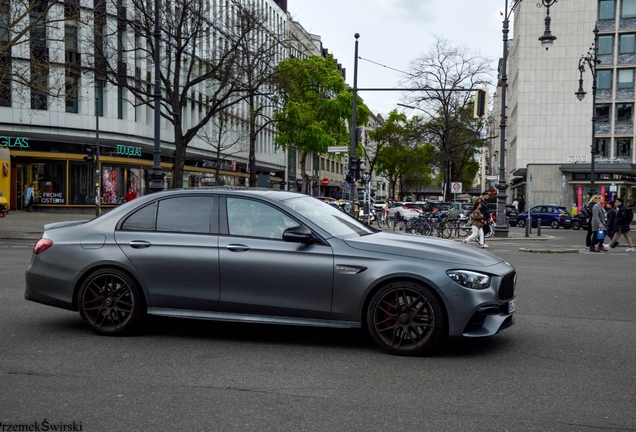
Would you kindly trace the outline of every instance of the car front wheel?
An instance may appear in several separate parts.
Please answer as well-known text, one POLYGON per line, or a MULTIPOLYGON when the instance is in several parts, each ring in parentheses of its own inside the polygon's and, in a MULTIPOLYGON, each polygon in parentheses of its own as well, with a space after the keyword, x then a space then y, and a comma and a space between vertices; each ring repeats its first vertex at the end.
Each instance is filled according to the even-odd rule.
POLYGON ((367 309, 367 326, 372 337, 381 348, 391 354, 409 356, 416 356, 430 353, 435 347, 443 336, 444 326, 444 313, 440 302, 430 289, 419 284, 410 282, 395 282, 387 285, 380 289, 372 298, 367 309))
POLYGON ((145 313, 145 305, 137 284, 125 273, 116 269, 100 269, 89 275, 81 286, 78 295, 78 307, 81 317, 95 332, 105 335, 116 335, 130 332, 145 313))

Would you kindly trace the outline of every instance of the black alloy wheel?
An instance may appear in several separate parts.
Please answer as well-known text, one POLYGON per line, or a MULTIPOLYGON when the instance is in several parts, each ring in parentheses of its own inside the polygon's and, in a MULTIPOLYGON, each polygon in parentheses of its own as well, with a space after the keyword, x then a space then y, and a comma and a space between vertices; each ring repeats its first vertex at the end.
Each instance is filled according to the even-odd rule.
POLYGON ((524 219, 518 219, 517 224, 517 226, 522 228, 526 226, 526 220, 524 219))
POLYGON ((443 309, 440 302, 430 289, 419 284, 411 282, 395 282, 387 285, 380 289, 373 297, 369 304, 367 311, 367 326, 371 336, 380 347, 391 354, 407 356, 416 356, 430 353, 436 346, 442 337, 445 324, 443 309))
POLYGON ((577 220, 573 220, 571 224, 571 228, 575 230, 579 230, 581 227, 581 225, 579 221, 577 220))
POLYGON ((78 307, 81 317, 95 332, 105 335, 112 335, 128 333, 133 329, 135 325, 144 314, 146 310, 144 302, 136 283, 125 273, 116 269, 102 269, 94 272, 83 283, 78 294, 78 307))
POLYGON ((553 229, 558 229, 559 227, 559 222, 556 220, 552 220, 550 225, 551 225, 552 230, 553 229))

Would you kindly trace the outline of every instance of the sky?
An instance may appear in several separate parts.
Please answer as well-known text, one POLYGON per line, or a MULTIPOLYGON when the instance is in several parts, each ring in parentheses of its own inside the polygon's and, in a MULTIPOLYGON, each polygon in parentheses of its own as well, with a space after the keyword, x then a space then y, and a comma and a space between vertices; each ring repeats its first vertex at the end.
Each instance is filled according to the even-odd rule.
MULTIPOLYGON (((388 88, 399 87, 403 75, 393 70, 407 71, 412 60, 431 49, 436 36, 446 39, 454 46, 461 46, 486 58, 491 58, 494 70, 503 52, 502 29, 503 18, 500 13, 505 8, 505 0, 288 0, 288 9, 293 18, 300 23, 308 32, 320 35, 323 45, 346 69, 346 82, 353 87, 355 33, 360 33, 358 55, 366 60, 358 60, 358 88, 388 88)), ((417 114, 395 105, 404 102, 401 92, 359 92, 372 112, 386 117, 390 110, 397 108, 411 114, 417 114)), ((537 0, 525 0, 533 3, 537 0)))

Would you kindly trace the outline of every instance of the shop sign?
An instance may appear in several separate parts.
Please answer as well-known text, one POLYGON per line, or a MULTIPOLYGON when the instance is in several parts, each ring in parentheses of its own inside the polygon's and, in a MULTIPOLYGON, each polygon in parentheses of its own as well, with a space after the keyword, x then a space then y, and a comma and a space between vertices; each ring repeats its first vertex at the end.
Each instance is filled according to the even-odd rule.
POLYGON ((29 141, 28 143, 29 137, 14 137, 0 136, 0 147, 17 148, 29 148, 29 141))
POLYGON ((625 157, 608 157, 596 156, 595 161, 597 163, 613 163, 630 164, 631 162, 631 158, 625 157))
POLYGON ((41 196, 39 203, 42 204, 64 204, 64 193, 62 192, 43 192, 42 191, 41 196))
POLYGON ((133 146, 117 145, 116 149, 116 153, 119 155, 128 156, 134 156, 141 157, 142 155, 142 148, 140 147, 133 146))

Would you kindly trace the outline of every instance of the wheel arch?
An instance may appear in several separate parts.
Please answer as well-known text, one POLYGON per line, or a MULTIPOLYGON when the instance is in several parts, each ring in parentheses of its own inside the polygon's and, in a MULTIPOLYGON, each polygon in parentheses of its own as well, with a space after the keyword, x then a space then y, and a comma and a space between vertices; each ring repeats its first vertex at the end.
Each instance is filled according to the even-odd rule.
POLYGON ((85 270, 82 275, 78 278, 74 287, 72 299, 72 305, 73 311, 79 311, 78 304, 77 305, 79 291, 88 277, 96 271, 104 269, 116 269, 126 274, 136 285, 142 294, 143 305, 142 306, 144 310, 148 308, 149 301, 146 290, 135 275, 127 268, 116 263, 102 263, 86 269, 85 270))
POLYGON ((443 336, 448 336, 448 312, 444 298, 430 283, 414 277, 396 276, 377 281, 373 287, 368 290, 360 311, 361 321, 361 328, 368 333, 367 313, 366 312, 373 297, 376 293, 385 286, 392 283, 406 282, 419 284, 429 289, 441 304, 443 313, 443 336))

